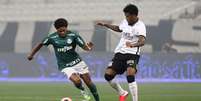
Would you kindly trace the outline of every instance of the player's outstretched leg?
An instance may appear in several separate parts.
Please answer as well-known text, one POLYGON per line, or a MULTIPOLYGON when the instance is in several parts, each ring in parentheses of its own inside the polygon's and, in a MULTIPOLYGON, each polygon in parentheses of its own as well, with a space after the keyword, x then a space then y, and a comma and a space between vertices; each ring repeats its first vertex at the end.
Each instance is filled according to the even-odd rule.
POLYGON ((90 96, 88 94, 86 90, 85 92, 85 89, 82 84, 82 82, 79 76, 79 75, 76 74, 72 74, 70 78, 70 80, 74 83, 75 87, 79 89, 80 91, 81 89, 81 95, 84 97, 85 101, 89 101, 90 100, 90 96))
POLYGON ((113 88, 118 92, 119 96, 119 101, 125 101, 126 98, 128 94, 128 92, 123 89, 120 85, 119 83, 112 79, 114 78, 116 74, 115 73, 112 69, 108 68, 106 71, 105 75, 104 76, 106 81, 108 81, 108 82, 112 88, 113 88))
POLYGON ((92 81, 90 77, 89 73, 87 73, 82 75, 81 76, 81 77, 90 90, 92 94, 94 97, 95 101, 100 101, 98 91, 97 93, 97 89, 95 85, 92 81))
MULTIPOLYGON (((125 101, 126 98, 128 94, 128 92, 121 87, 119 83, 113 80, 112 80, 108 81, 108 82, 112 88, 113 88, 118 92, 119 96, 119 101, 125 101)), ((108 78, 110 76, 106 74, 105 73, 105 78, 108 78)))

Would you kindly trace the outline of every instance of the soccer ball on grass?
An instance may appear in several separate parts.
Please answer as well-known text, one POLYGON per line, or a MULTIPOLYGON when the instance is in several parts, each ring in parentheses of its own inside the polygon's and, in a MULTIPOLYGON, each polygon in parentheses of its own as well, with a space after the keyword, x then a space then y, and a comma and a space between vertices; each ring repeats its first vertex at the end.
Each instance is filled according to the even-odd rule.
POLYGON ((68 97, 65 97, 60 100, 62 101, 72 101, 72 99, 68 97))

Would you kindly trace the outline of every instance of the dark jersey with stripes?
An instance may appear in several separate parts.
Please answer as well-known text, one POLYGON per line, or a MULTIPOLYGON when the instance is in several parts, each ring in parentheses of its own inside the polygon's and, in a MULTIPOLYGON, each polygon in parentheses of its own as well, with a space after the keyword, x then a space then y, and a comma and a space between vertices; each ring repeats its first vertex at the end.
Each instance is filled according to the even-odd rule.
POLYGON ((73 32, 69 31, 67 32, 65 37, 60 37, 57 32, 50 34, 45 38, 43 39, 42 43, 47 46, 51 44, 54 48, 54 51, 56 56, 57 62, 59 69, 59 70, 63 70, 62 69, 67 67, 71 67, 77 64, 82 60, 81 58, 75 50, 76 46, 77 45, 78 45, 82 48, 84 47, 85 43, 78 33, 73 32))

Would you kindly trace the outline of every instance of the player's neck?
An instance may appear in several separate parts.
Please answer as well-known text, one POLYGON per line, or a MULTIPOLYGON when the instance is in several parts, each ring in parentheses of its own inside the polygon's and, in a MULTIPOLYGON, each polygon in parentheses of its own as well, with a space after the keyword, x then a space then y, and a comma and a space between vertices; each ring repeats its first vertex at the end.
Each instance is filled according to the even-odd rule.
POLYGON ((65 35, 57 35, 61 38, 65 38, 67 36, 67 32, 65 35))
POLYGON ((138 18, 136 19, 134 19, 136 20, 131 23, 127 25, 132 26, 134 25, 138 22, 138 18))

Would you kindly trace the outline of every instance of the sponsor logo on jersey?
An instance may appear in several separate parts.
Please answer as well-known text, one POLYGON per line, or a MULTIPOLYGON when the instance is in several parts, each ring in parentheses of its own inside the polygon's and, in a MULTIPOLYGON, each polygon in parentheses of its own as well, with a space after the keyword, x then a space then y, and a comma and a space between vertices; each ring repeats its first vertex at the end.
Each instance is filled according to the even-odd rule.
POLYGON ((76 64, 82 60, 79 58, 77 58, 77 59, 65 65, 68 67, 70 67, 76 64))
POLYGON ((74 47, 70 46, 65 46, 62 48, 58 48, 57 51, 60 52, 66 52, 74 47))

